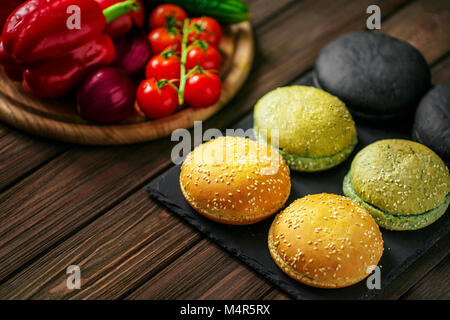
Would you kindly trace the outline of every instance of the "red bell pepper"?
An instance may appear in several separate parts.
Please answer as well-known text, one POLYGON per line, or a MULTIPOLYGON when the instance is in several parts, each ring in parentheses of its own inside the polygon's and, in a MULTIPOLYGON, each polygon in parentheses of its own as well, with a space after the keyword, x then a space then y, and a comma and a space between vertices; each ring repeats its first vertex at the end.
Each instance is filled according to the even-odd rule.
POLYGON ((45 98, 56 97, 62 95, 79 83, 88 74, 95 69, 108 65, 115 59, 115 47, 111 39, 106 35, 99 35, 98 37, 56 59, 41 61, 27 65, 18 64, 4 49, 3 44, 0 38, 0 64, 4 66, 4 72, 11 80, 18 81, 23 81, 23 86, 26 91, 32 95, 45 98))
POLYGON ((83 78, 96 69, 110 64, 113 60, 115 56, 115 52, 114 45, 110 37, 106 35, 100 35, 95 38, 87 42, 83 45, 56 59, 52 59, 32 66, 27 67, 23 73, 23 86, 26 91, 32 95, 45 98, 61 96, 69 90, 81 82, 83 78))
POLYGON ((23 2, 25 1, 21 0, 3 0, 1 1, 0 12, 0 30, 2 30, 5 23, 10 14, 23 2))
POLYGON ((3 69, 8 78, 9 78, 14 81, 22 81, 22 74, 24 66, 21 65, 17 63, 16 62, 9 54, 4 48, 2 41, 0 37, 0 65, 4 65, 3 69))
POLYGON ((5 49, 1 37, 0 38, 0 63, 1 65, 12 66, 20 65, 16 63, 16 62, 5 49))
POLYGON ((60 56, 99 35, 104 31, 107 23, 123 15, 140 9, 135 0, 131 0, 120 2, 102 11, 98 3, 93 0, 28 0, 10 15, 3 30, 2 37, 5 49, 18 63, 27 63, 60 56), (81 24, 79 29, 69 29, 67 23, 70 15, 67 11, 70 6, 79 6, 81 17, 81 24))
MULTIPOLYGON (((3 68, 6 75, 11 79, 15 81, 22 81, 22 71, 23 73, 22 67, 18 66, 14 60, 4 49, 2 42, 0 38, 0 64, 7 64, 9 65, 3 68)), ((4 25, 7 19, 10 15, 20 4, 24 2, 24 0, 2 0, 0 8, 0 31, 3 30, 4 25)))
POLYGON ((33 95, 41 97, 56 97, 62 95, 81 82, 82 78, 97 68, 108 65, 113 61, 115 54, 114 46, 110 37, 102 33, 107 23, 126 14, 141 9, 135 0, 122 1, 102 11, 99 5, 93 0, 29 0, 14 11, 7 20, 0 41, 0 62, 4 67, 5 73, 14 80, 21 80, 21 70, 23 77, 22 83, 25 90, 33 95), (70 16, 67 9, 72 5, 80 7, 81 19, 80 29, 68 29, 67 22, 70 16))
MULTIPOLYGON (((11 79, 15 81, 22 81, 22 68, 15 66, 16 63, 4 49, 3 44, 0 39, 0 64, 8 64, 10 66, 4 67, 4 71, 7 76, 11 79)), ((2 0, 0 8, 0 30, 2 30, 7 19, 12 12, 24 1, 22 0, 2 0)))
MULTIPOLYGON (((145 17, 145 11, 144 6, 141 0, 136 0, 141 8, 141 10, 137 12, 133 12, 126 15, 120 17, 114 20, 107 24, 105 31, 105 33, 111 36, 113 40, 117 40, 123 38, 131 29, 135 25, 140 28, 144 25, 145 17)), ((122 0, 94 0, 99 4, 102 9, 105 9, 121 1, 122 0)))

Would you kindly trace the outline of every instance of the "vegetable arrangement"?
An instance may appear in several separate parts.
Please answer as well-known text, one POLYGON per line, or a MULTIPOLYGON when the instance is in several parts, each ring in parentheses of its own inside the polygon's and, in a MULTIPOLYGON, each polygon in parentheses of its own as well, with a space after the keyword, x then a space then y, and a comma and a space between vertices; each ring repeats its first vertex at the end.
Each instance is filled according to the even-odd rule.
POLYGON ((194 108, 203 108, 211 106, 219 100, 221 92, 221 81, 217 74, 220 68, 221 58, 218 48, 222 37, 222 31, 220 25, 214 18, 206 17, 188 19, 186 14, 182 8, 171 4, 158 6, 150 15, 149 24, 152 29, 149 35, 152 51, 157 54, 152 57, 146 68, 146 79, 140 84, 137 94, 137 102, 143 113, 149 118, 156 119, 168 116, 185 103, 194 108))
POLYGON ((160 4, 152 10, 146 23, 145 7, 142 0, 56 0, 52 1, 32 0, 5 0, 0 11, 0 26, 4 25, 0 40, 0 64, 5 74, 11 79, 22 83, 23 89, 31 95, 41 98, 53 98, 62 96, 77 90, 78 111, 84 119, 102 123, 114 123, 123 121, 132 114, 137 106, 149 119, 157 119, 168 116, 181 107, 205 108, 215 104, 221 97, 221 81, 218 75, 221 63, 221 56, 218 49, 222 36, 221 26, 215 18, 224 23, 240 22, 248 18, 248 9, 239 0, 209 1, 188 0, 184 1, 163 1, 175 3, 160 4), (77 28, 68 28, 69 7, 78 7, 82 15, 77 28), (190 18, 183 8, 175 4, 180 4, 190 12, 206 16, 190 18))
POLYGON ((80 83, 89 73, 98 68, 109 65, 115 57, 115 49, 112 39, 104 32, 108 21, 113 19, 141 9, 138 3, 134 0, 128 0, 124 2, 118 2, 104 10, 93 0, 56 0, 51 2, 36 0, 29 0, 16 9, 7 20, 1 37, 0 54, 0 63, 10 69, 19 71, 17 80, 21 80, 25 91, 37 97, 48 98, 61 96, 80 83), (67 8, 73 5, 77 5, 83 13, 83 21, 78 31, 68 30, 67 23, 67 8))

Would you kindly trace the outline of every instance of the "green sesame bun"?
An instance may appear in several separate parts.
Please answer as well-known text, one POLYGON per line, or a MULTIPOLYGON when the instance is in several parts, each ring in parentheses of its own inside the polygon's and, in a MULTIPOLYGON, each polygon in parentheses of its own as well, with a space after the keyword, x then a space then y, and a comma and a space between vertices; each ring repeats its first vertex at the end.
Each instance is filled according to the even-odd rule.
POLYGON ((423 145, 412 141, 397 139, 389 139, 375 142, 361 150, 353 160, 350 171, 344 179, 343 186, 344 194, 364 207, 371 213, 375 220, 381 227, 392 230, 414 230, 422 228, 432 223, 445 213, 449 205, 450 199, 450 177, 448 169, 442 160, 430 149, 423 145))
POLYGON ((326 170, 339 164, 349 156, 357 142, 356 131, 354 122, 344 103, 336 97, 322 90, 305 86, 290 86, 276 89, 263 96, 257 103, 254 110, 254 127, 257 138, 272 144, 272 146, 277 147, 291 169, 301 171, 315 171, 326 170), (278 129, 278 146, 275 146, 277 132, 272 129, 278 129))

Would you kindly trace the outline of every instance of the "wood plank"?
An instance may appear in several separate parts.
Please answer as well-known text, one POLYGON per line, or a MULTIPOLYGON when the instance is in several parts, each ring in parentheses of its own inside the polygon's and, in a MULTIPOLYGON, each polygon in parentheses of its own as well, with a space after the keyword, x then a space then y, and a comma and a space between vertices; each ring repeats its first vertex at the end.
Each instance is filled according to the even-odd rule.
MULTIPOLYGON (((440 247, 437 252, 432 252, 423 257, 412 266, 418 275, 412 280, 415 281, 423 275, 426 274, 423 278, 412 287, 402 296, 399 298, 410 300, 450 300, 450 256, 446 255, 439 264, 429 271, 433 264, 440 259, 443 255, 442 249, 445 245, 445 243, 436 246, 440 247), (427 268, 423 267, 428 264, 427 268), (420 271, 416 269, 420 267, 420 271)), ((274 289, 263 298, 266 300, 284 300, 289 298, 286 294, 276 289, 274 289)), ((400 297, 397 293, 395 296, 391 295, 385 295, 380 298, 386 299, 389 298, 391 299, 400 297)), ((407 278, 411 276, 407 274, 401 278, 407 278)), ((411 284, 409 284, 402 290, 404 290, 411 284)), ((404 281, 399 279, 399 282, 404 281)))
POLYGON ((6 125, 0 122, 0 138, 6 135, 10 130, 6 125))
POLYGON ((48 141, 49 140, 37 140, 31 136, 26 134, 18 134, 14 131, 7 131, 0 139, 0 193, 7 189, 11 185, 53 158, 61 154, 65 149, 60 144, 48 141))
POLYGON ((251 14, 250 20, 253 26, 257 28, 261 23, 265 23, 267 19, 270 19, 273 15, 278 13, 282 10, 288 9, 288 5, 292 4, 296 0, 279 0, 275 1, 259 0, 243 0, 248 6, 249 10, 251 14))
POLYGON ((291 298, 283 292, 277 289, 274 289, 268 293, 263 299, 266 300, 288 300, 291 298))
MULTIPOLYGON (((377 299, 398 299, 427 274, 447 256, 450 252, 450 233, 447 236, 443 238, 421 257, 395 280, 390 285, 385 291, 382 287, 380 294, 377 297, 377 299)), ((435 287, 442 287, 442 283, 437 284, 435 281, 435 287)))
POLYGON ((438 62, 433 69, 432 76, 432 80, 434 84, 438 84, 450 81, 450 55, 443 59, 438 62))
POLYGON ((448 48, 450 41, 450 0, 431 1, 421 0, 411 5, 407 6, 396 14, 394 19, 390 19, 381 25, 381 33, 387 30, 390 35, 406 40, 421 51, 430 65, 439 59, 443 54, 443 48, 448 48))
POLYGON ((147 276, 158 271, 179 255, 185 249, 200 240, 200 236, 182 223, 173 215, 163 211, 154 212, 158 208, 155 203, 149 200, 145 191, 141 189, 125 201, 107 213, 47 254, 34 264, 33 268, 28 268, 0 287, 0 299, 65 299, 76 298, 82 295, 84 299, 95 298, 116 298, 137 285, 143 275, 147 276), (69 290, 66 286, 66 268, 73 263, 81 268, 82 284, 82 290, 69 290))
POLYGON ((158 143, 120 148, 78 148, 68 151, 0 195, 0 260, 0 279, 4 279, 7 275, 44 250, 52 246, 108 210, 111 205, 122 200, 168 164, 170 160, 161 152, 164 144, 158 143))
MULTIPOLYGON (((88 193, 93 190, 96 194, 96 196, 102 198, 93 203, 97 204, 94 208, 90 207, 90 212, 88 213, 81 211, 92 199, 82 204, 84 205, 73 205, 70 200, 65 202, 69 204, 69 212, 77 212, 79 218, 76 222, 71 221, 69 222, 77 224, 80 219, 86 222, 86 215, 92 219, 97 216, 99 211, 108 209, 107 206, 99 206, 99 204, 107 203, 116 198, 112 195, 120 194, 121 196, 126 193, 124 184, 130 183, 132 187, 139 183, 134 180, 145 181, 149 176, 145 175, 150 165, 141 165, 148 161, 155 161, 155 159, 161 159, 154 153, 163 152, 164 148, 162 146, 159 150, 155 150, 152 144, 152 149, 148 146, 136 146, 128 148, 122 148, 117 157, 121 159, 125 158, 121 163, 119 172, 122 176, 124 168, 121 168, 121 166, 130 166, 130 168, 126 168, 125 172, 130 172, 132 173, 123 184, 122 179, 114 179, 109 176, 117 174, 117 167, 111 168, 114 161, 108 160, 108 157, 116 156, 116 153, 105 151, 101 151, 109 149, 102 149, 99 153, 91 149, 91 153, 95 156, 93 160, 91 155, 86 155, 87 158, 91 158, 93 162, 102 162, 107 168, 103 169, 102 178, 98 179, 94 182, 86 181, 88 193), (100 187, 99 186, 104 188, 101 192, 97 192, 93 189, 100 187), (104 187, 105 185, 109 185, 115 183, 114 188, 104 187), (142 167, 141 171, 135 169, 135 166, 139 167, 138 164, 142 167), (141 162, 135 163, 136 159, 140 159, 141 162), (135 157, 129 156, 130 153, 135 155, 135 157), (153 155, 149 157, 148 152, 153 155)), ((68 156, 58 165, 61 166, 64 162, 72 171, 73 169, 77 174, 80 166, 73 163, 81 162, 82 164, 91 163, 82 155, 86 152, 81 148, 77 151, 72 151, 72 155, 68 156), (71 161, 74 157, 77 161, 71 161)), ((58 196, 54 196, 50 193, 53 198, 44 204, 53 208, 54 208, 53 202, 61 202, 60 195, 63 193, 67 200, 74 196, 72 189, 65 185, 61 185, 57 188, 63 191, 58 196)), ((30 269, 42 263, 53 265, 54 261, 52 260, 39 259, 30 265, 30 269)), ((61 221, 58 221, 57 226, 61 225, 60 229, 66 229, 65 234, 70 234, 74 229, 61 221)), ((34 239, 42 245, 47 245, 47 241, 53 241, 54 237, 54 233, 43 242, 41 238, 34 239)), ((53 170, 48 169, 41 172, 43 177, 52 174, 53 170)), ((28 249, 24 250, 28 255, 30 252, 29 247, 31 246, 28 242, 23 246, 28 249)), ((77 177, 73 178, 72 181, 76 181, 82 177, 79 173, 77 177)), ((53 215, 59 213, 58 210, 49 212, 53 215)), ((63 238, 62 234, 57 234, 58 237, 63 238)), ((21 265, 13 260, 11 261, 17 265, 21 265)), ((32 250, 31 254, 37 255, 32 250)), ((293 23, 288 21, 287 20, 286 24, 293 23)), ((45 183, 42 185, 46 186, 49 185, 45 183)), ((48 215, 48 208, 45 209, 48 215)), ((95 238, 95 234, 90 236, 95 238)), ((292 17, 291 19, 295 18, 298 19, 298 17, 292 17)), ((29 269, 27 266, 24 271, 29 269)), ((280 27, 286 27, 284 24, 280 27)), ((79 223, 76 227, 80 227, 79 223)), ((133 268, 130 264, 129 268, 133 268)), ((35 174, 33 179, 36 179, 35 174)), ((131 246, 134 244, 127 244, 131 246)), ((24 257, 22 261, 26 260, 24 257)), ((105 166, 99 166, 103 168, 105 166)), ((128 185, 128 191, 130 188, 128 185)), ((304 31, 306 34, 307 30, 304 31)))
POLYGON ((448 256, 442 261, 433 269, 418 283, 413 287, 404 295, 400 299, 417 300, 450 300, 450 256, 448 256))
MULTIPOLYGON (((50 141, 46 139, 36 139, 31 135, 14 130, 1 123, 0 126, 0 193, 16 181, 44 163, 60 154, 67 149, 67 145, 58 142, 50 141)), ((0 103, 5 104, 12 104, 10 100, 0 96, 0 103)))
POLYGON ((253 271, 244 266, 237 260, 208 240, 204 239, 170 265, 131 294, 127 299, 150 300, 181 299, 254 299, 263 295, 271 288, 271 285, 261 278, 255 275, 253 271))

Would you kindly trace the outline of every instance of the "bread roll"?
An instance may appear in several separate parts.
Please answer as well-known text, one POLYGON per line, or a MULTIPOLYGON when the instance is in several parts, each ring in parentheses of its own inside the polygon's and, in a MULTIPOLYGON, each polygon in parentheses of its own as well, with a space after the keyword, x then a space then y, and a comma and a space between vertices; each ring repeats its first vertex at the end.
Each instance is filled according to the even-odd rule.
POLYGON ((199 146, 187 156, 181 168, 180 181, 181 190, 188 203, 199 213, 212 220, 222 223, 237 225, 243 225, 255 223, 269 217, 283 207, 290 193, 291 187, 289 169, 281 156, 272 148, 262 143, 239 137, 223 137, 209 141, 199 146))
POLYGON ((278 266, 288 275, 300 282, 311 286, 325 288, 337 288, 349 286, 358 282, 365 278, 379 262, 383 251, 383 242, 380 230, 371 215, 363 208, 356 203, 345 197, 331 194, 315 194, 297 200, 276 216, 269 231, 268 244, 270 253, 278 266))

